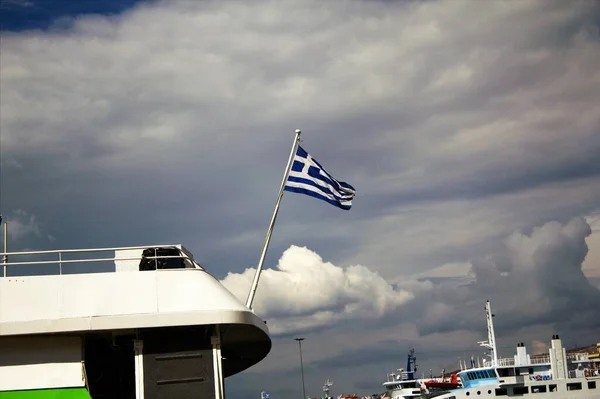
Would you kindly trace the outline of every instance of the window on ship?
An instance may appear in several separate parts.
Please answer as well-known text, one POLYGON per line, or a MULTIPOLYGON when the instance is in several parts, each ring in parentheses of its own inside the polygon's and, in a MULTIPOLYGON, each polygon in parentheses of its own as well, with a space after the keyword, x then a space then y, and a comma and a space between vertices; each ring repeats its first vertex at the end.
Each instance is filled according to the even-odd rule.
POLYGON ((567 385, 567 389, 568 391, 577 390, 581 390, 582 388, 582 384, 578 382, 576 383, 568 383, 567 385))
POLYGON ((510 370, 513 370, 511 369, 499 369, 498 372, 499 376, 502 377, 510 376, 511 375, 510 370))
POLYGON ((507 389, 503 388, 496 388, 495 391, 495 395, 498 396, 506 396, 507 394, 507 389))
POLYGON ((528 394, 529 392, 529 388, 526 386, 515 386, 513 389, 513 394, 518 395, 528 394))
POLYGON ((547 389, 546 385, 535 385, 537 386, 532 386, 531 390, 533 394, 534 393, 543 393, 547 392, 547 389))

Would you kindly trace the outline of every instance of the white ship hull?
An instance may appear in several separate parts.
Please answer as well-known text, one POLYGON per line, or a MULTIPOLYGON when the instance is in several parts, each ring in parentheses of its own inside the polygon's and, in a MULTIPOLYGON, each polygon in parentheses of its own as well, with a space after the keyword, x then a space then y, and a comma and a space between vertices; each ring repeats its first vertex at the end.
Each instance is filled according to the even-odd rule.
POLYGON ((436 399, 463 399, 486 398, 500 398, 513 397, 517 396, 524 399, 529 396, 536 399, 600 399, 600 377, 593 377, 591 378, 572 378, 565 380, 555 380, 528 382, 521 384, 486 386, 468 389, 458 389, 436 397, 436 399))

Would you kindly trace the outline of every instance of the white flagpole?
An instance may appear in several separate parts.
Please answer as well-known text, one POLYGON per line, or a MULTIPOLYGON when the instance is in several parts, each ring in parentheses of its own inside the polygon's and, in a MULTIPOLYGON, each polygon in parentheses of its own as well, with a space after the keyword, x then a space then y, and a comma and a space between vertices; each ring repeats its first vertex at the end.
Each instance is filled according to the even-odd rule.
POLYGON ((8 234, 8 229, 7 222, 4 222, 3 230, 3 244, 5 256, 4 254, 3 259, 3 273, 4 277, 7 277, 7 268, 8 256, 5 254, 9 251, 7 250, 8 234))
POLYGON ((288 178, 291 166, 299 144, 301 131, 296 129, 295 134, 294 143, 292 148, 284 175, 276 202, 275 207, 270 223, 265 239, 263 248, 258 263, 253 282, 247 299, 246 306, 250 309, 252 309, 252 305, 266 254, 268 248, 281 201, 284 191, 285 184, 288 178))

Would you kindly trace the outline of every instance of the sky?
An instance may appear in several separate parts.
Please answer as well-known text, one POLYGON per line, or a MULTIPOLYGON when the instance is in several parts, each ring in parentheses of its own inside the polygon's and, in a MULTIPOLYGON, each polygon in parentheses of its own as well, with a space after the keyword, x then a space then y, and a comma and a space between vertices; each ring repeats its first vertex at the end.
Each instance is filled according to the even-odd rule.
POLYGON ((302 395, 297 337, 305 337, 302 348, 307 395, 318 396, 327 377, 334 380, 332 394, 381 392, 386 373, 405 366, 406 353, 414 347, 420 375, 456 369, 461 360, 484 356, 477 342, 486 339, 484 303, 491 300, 500 356, 513 356, 517 342, 524 342, 532 354, 545 350, 553 334, 560 334, 568 348, 600 342, 600 6, 595 1, 473 1, 293 0, 244 2, 232 0, 114 1, 0 0, 0 211, 9 224, 9 250, 101 247, 179 243, 241 300, 246 299, 296 129, 302 129, 302 146, 336 178, 351 184, 358 190, 351 210, 345 211, 308 196, 285 193, 254 304, 256 313, 268 321, 274 348, 264 361, 225 382, 229 398, 258 397, 262 389, 281 399, 302 395))

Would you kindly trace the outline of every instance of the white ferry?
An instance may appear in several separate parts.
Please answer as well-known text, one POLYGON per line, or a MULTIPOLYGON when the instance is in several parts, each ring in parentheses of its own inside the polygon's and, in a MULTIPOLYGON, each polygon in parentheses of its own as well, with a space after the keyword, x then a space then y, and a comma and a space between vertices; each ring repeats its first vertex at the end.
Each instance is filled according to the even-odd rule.
POLYGON ((498 359, 497 354, 490 302, 486 302, 486 311, 488 331, 488 340, 479 343, 490 350, 490 360, 486 360, 483 366, 459 371, 458 376, 462 384, 462 388, 451 390, 440 395, 435 395, 436 399, 472 399, 500 397, 529 397, 533 399, 600 399, 600 361, 591 359, 587 354, 573 354, 568 356, 559 336, 553 334, 548 355, 532 359, 523 343, 518 344, 516 356, 510 358, 498 359))
POLYGON ((397 369, 398 372, 388 373, 388 380, 382 384, 386 391, 383 398, 396 399, 407 399, 420 397, 425 391, 425 390, 421 383, 415 378, 414 374, 417 370, 416 365, 416 357, 414 357, 414 349, 411 349, 408 354, 406 370, 404 369, 397 369))
POLYGON ((195 260, 190 252, 180 245, 155 246, 1 253, 3 270, 0 276, 0 399, 7 399, 128 399, 193 398, 221 399, 225 397, 224 378, 240 372, 262 360, 271 349, 271 340, 265 321, 240 302, 195 260), (48 275, 31 275, 31 268, 42 266, 48 275))

